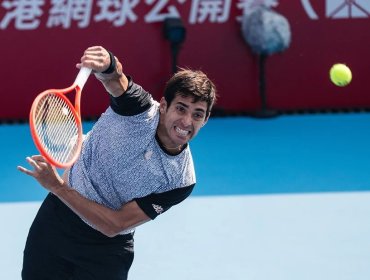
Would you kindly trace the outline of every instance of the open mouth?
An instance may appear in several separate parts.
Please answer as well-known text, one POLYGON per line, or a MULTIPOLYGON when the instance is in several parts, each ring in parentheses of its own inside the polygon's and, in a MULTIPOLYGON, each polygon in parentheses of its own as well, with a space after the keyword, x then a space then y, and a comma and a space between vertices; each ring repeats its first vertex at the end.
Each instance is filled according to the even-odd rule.
POLYGON ((181 129, 182 128, 176 127, 175 126, 175 130, 178 135, 182 137, 185 137, 190 134, 190 131, 181 129))

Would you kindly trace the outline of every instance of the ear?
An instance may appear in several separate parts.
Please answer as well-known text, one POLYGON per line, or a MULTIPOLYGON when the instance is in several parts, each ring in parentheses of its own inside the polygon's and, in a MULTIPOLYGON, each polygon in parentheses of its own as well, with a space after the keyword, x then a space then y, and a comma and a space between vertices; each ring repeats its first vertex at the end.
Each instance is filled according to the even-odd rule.
POLYGON ((207 123, 209 118, 210 114, 209 114, 204 121, 202 125, 202 127, 207 123))
POLYGON ((167 108, 167 103, 164 97, 162 97, 160 101, 160 108, 159 106, 160 110, 160 114, 161 112, 162 114, 166 112, 167 108))

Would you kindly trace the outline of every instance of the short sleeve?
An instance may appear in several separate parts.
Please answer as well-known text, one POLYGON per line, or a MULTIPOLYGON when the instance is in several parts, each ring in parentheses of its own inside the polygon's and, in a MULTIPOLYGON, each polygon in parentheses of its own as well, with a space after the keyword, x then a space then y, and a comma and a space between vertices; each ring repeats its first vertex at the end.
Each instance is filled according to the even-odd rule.
POLYGON ((190 195, 193 190, 195 184, 186 187, 178 188, 173 190, 161 193, 154 193, 144 197, 134 199, 142 210, 143 210, 145 214, 153 220, 159 215, 165 212, 173 206, 180 203, 184 200, 190 195))

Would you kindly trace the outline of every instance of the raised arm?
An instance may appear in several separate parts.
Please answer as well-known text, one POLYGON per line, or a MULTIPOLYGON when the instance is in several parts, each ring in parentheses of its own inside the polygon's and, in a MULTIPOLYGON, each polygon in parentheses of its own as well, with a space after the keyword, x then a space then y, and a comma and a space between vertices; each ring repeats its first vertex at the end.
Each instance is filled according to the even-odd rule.
POLYGON ((108 93, 115 97, 118 97, 123 94, 127 90, 128 86, 128 80, 125 74, 123 73, 122 66, 118 59, 110 52, 104 48, 100 46, 94 46, 86 49, 82 57, 81 58, 81 62, 76 64, 76 67, 80 69, 83 66, 87 67, 92 69, 97 79, 101 81, 108 93))

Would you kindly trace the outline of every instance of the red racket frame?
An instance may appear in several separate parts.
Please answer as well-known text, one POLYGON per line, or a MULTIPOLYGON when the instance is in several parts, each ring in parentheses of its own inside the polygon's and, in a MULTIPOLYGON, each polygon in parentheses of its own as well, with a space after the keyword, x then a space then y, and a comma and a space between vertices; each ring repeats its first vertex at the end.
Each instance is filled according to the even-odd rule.
POLYGON ((46 159, 49 163, 59 168, 63 168, 64 169, 70 167, 79 157, 82 146, 82 124, 80 110, 81 90, 79 86, 75 84, 67 88, 63 89, 50 89, 43 92, 38 95, 33 102, 30 112, 29 118, 31 134, 34 142, 36 146, 39 151, 46 159), (35 117, 36 111, 38 104, 45 96, 50 94, 54 94, 63 99, 70 108, 72 113, 75 118, 77 126, 78 131, 77 136, 77 146, 76 151, 74 155, 68 162, 64 163, 60 162, 56 160, 46 151, 38 134, 36 131, 35 122, 35 117), (69 99, 65 95, 73 91, 75 91, 75 105, 73 106, 69 99))

